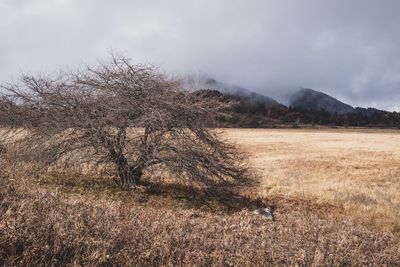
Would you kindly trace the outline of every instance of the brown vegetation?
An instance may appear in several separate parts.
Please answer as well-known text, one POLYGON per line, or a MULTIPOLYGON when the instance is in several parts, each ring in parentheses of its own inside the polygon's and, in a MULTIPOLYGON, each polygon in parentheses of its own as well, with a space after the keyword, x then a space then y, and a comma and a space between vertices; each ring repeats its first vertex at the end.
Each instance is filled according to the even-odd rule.
POLYGON ((261 178, 261 186, 258 190, 258 194, 263 197, 289 196, 295 198, 310 199, 319 203, 327 203, 342 206, 347 216, 360 223, 377 228, 396 232, 400 232, 400 130, 346 129, 281 129, 277 130, 259 129, 233 129, 225 131, 226 136, 237 143, 248 154, 251 165, 258 173, 261 178))
POLYGON ((246 169, 242 163, 242 157, 235 147, 221 140, 216 131, 206 127, 210 125, 214 117, 222 113, 231 103, 215 98, 211 98, 183 89, 178 82, 168 79, 150 66, 134 65, 124 58, 113 57, 109 63, 101 63, 96 69, 90 68, 76 72, 61 72, 56 76, 43 77, 22 76, 19 83, 9 84, 1 87, 7 92, 3 97, 0 115, 0 122, 7 127, 11 127, 10 134, 20 136, 12 141, 19 149, 18 160, 26 160, 37 165, 51 166, 57 164, 58 169, 62 162, 67 168, 103 164, 112 165, 119 178, 119 184, 124 188, 140 183, 145 172, 152 173, 171 173, 176 177, 205 184, 226 183, 244 181, 246 169))
POLYGON ((3 165, 0 182, 0 266, 82 266, 141 265, 149 266, 160 265, 245 266, 308 265, 320 266, 333 265, 397 265, 400 261, 399 236, 391 233, 377 232, 355 224, 333 212, 339 207, 318 205, 303 201, 282 198, 268 201, 275 204, 275 221, 268 221, 252 213, 247 201, 241 198, 234 199, 237 205, 234 210, 224 208, 227 204, 210 195, 192 196, 193 191, 182 189, 155 188, 144 192, 121 191, 102 179, 81 179, 71 176, 59 180, 49 177, 43 177, 38 180, 27 177, 15 180, 7 164, 3 165))
MULTIPOLYGON (((3 150, 0 172, 0 266, 19 266, 34 265, 38 266, 135 265, 153 266, 157 265, 252 266, 301 265, 323 266, 330 265, 350 265, 395 266, 400 263, 399 232, 387 232, 378 227, 359 224, 341 201, 330 201, 329 192, 315 180, 295 186, 278 179, 276 171, 271 171, 271 183, 275 183, 277 194, 266 187, 258 188, 243 188, 240 195, 214 190, 209 192, 171 183, 166 185, 148 183, 142 190, 122 191, 107 177, 102 178, 97 175, 84 176, 65 170, 35 176, 28 164, 12 161, 13 150, 9 147, 3 150), (275 221, 266 220, 252 213, 255 207, 269 206, 274 209, 275 221), (314 198, 309 197, 312 188, 315 192, 314 198)), ((326 147, 345 145, 341 135, 336 132, 300 132, 292 131, 290 136, 285 136, 285 131, 265 131, 271 139, 253 130, 232 130, 225 132, 228 137, 236 136, 239 144, 242 148, 246 147, 254 166, 268 168, 274 166, 265 159, 285 161, 285 148, 296 148, 296 142, 305 138, 314 142, 316 137, 323 138, 326 147), (283 154, 275 153, 273 158, 261 143, 271 141, 277 144, 270 149, 281 147, 283 154)), ((355 192, 361 188, 348 186, 344 189, 336 184, 338 190, 353 192, 354 198, 349 200, 376 205, 355 192)), ((369 147, 375 142, 361 134, 363 142, 352 142, 353 149, 369 147)), ((365 191, 365 195, 382 205, 379 199, 365 191)), ((299 165, 293 165, 300 172, 305 170, 299 165)), ((333 173, 333 168, 326 168, 326 174, 333 173)), ((380 149, 390 149, 383 142, 380 149)), ((311 168, 308 175, 317 175, 311 168)), ((357 135, 357 133, 346 132, 341 134, 357 135)))
POLYGON ((1 130, 0 157, 0 265, 9 266, 153 266, 158 265, 253 266, 299 265, 306 266, 347 265, 396 266, 400 264, 399 178, 400 144, 398 131, 257 130, 232 129, 221 132, 206 127, 229 103, 202 94, 185 91, 152 69, 131 65, 123 59, 114 59, 111 65, 103 64, 98 69, 60 75, 57 79, 24 77, 22 83, 9 85, 6 89, 12 93, 1 100, 2 123, 8 127, 1 130), (240 184, 247 173, 241 162, 243 153, 249 155, 251 164, 259 174, 261 187, 240 184), (273 212, 273 221, 253 213, 255 209, 268 206, 273 212), (121 187, 141 182, 134 191, 122 190, 112 180, 119 175, 121 187), (226 140, 235 141, 240 146, 238 150, 226 140), (193 187, 193 181, 206 186, 193 187))

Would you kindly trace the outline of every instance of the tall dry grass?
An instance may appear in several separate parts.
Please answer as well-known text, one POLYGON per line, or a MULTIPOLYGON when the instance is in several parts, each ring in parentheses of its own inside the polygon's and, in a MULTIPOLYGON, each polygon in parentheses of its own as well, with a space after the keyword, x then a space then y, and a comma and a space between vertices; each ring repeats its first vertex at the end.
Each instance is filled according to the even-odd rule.
MULTIPOLYGON (((269 193, 258 199, 259 188, 242 189, 247 196, 209 193, 199 190, 171 184, 162 186, 150 184, 141 190, 122 191, 114 185, 111 179, 88 173, 85 177, 67 169, 49 172, 36 173, 29 165, 14 163, 11 149, 0 157, 0 266, 165 266, 179 265, 198 266, 268 266, 285 265, 320 266, 332 265, 379 266, 395 266, 400 264, 399 232, 390 232, 361 225, 346 215, 346 206, 297 196, 297 192, 291 196, 269 193), (259 205, 269 205, 274 209, 275 221, 266 220, 252 212, 259 205)), ((253 158, 253 164, 257 163, 257 158, 253 158)), ((248 152, 254 152, 250 146, 248 152)))
POLYGON ((310 130, 304 129, 275 130, 259 129, 233 129, 226 131, 226 136, 235 141, 249 154, 251 164, 258 172, 261 178, 261 187, 258 192, 262 196, 275 196, 282 195, 300 198, 307 198, 322 203, 330 203, 343 206, 348 215, 359 222, 368 225, 373 225, 381 229, 400 232, 400 131, 390 130, 345 129, 341 130, 329 129, 310 130))
POLYGON ((150 198, 144 192, 141 199, 137 193, 126 192, 112 199, 97 188, 95 194, 64 191, 56 186, 44 189, 15 185, 2 175, 0 194, 0 264, 4 266, 138 266, 172 265, 225 266, 248 266, 311 265, 315 266, 338 265, 393 265, 400 264, 399 237, 389 233, 380 233, 355 225, 348 221, 322 216, 298 205, 280 203, 276 212, 276 221, 267 221, 245 209, 232 213, 203 211, 199 208, 175 206, 177 199, 158 196, 150 198), (130 199, 130 194, 137 195, 130 199))

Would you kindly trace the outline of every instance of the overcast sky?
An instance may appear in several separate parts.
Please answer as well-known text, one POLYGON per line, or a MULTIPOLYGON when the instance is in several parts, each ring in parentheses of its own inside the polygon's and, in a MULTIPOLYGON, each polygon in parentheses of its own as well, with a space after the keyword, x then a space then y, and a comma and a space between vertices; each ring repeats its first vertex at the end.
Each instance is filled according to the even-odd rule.
POLYGON ((93 64, 97 59, 106 58, 112 49, 138 62, 149 62, 158 66, 167 73, 180 74, 198 73, 269 95, 278 96, 301 87, 310 87, 330 94, 353 105, 368 106, 400 111, 400 0, 196 0, 113 0, 0 0, 0 81, 5 82, 18 77, 22 73, 52 72, 63 67, 75 68, 85 63, 93 64))

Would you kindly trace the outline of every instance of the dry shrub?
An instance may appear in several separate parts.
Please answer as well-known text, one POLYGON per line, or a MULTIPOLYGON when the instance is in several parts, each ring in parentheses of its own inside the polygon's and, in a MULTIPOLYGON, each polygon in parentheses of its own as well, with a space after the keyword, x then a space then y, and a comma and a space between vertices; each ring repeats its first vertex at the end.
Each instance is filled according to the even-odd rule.
POLYGON ((114 174, 122 188, 126 189, 140 184, 144 175, 160 169, 191 183, 213 186, 217 184, 237 184, 247 181, 247 169, 243 161, 243 157, 234 145, 223 141, 218 132, 209 127, 215 123, 215 117, 224 114, 233 104, 219 97, 212 97, 185 89, 180 83, 167 77, 152 66, 132 64, 127 58, 113 56, 109 62, 99 62, 98 67, 69 72, 61 71, 55 75, 37 77, 24 75, 15 83, 0 85, 0 125, 11 128, 20 150, 18 159, 33 162, 37 165, 52 166, 63 163, 68 167, 81 167, 82 165, 107 164, 114 166, 114 174))

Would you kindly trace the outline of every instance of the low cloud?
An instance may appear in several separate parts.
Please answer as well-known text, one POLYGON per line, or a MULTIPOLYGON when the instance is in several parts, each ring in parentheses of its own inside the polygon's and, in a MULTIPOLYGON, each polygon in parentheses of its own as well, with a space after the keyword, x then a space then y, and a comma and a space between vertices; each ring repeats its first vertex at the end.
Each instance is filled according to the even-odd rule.
POLYGON ((16 77, 22 72, 50 72, 67 66, 74 68, 84 63, 94 63, 96 59, 105 57, 110 50, 115 50, 139 62, 151 62, 167 72, 178 74, 200 73, 265 94, 280 98, 290 91, 302 87, 308 87, 323 91, 353 105, 368 106, 400 111, 400 31, 399 0, 337 0, 333 1, 305 0, 292 1, 286 0, 265 1, 223 0, 216 1, 206 0, 137 1, 65 0, 2 0, 0 4, 0 81, 8 81, 16 77))

